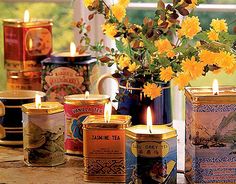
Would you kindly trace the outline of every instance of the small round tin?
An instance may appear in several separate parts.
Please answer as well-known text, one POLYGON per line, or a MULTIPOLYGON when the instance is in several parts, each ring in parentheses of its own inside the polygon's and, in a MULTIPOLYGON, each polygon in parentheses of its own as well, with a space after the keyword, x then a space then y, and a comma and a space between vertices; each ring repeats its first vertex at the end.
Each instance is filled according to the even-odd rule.
POLYGON ((85 118, 89 115, 96 115, 103 114, 104 112, 104 105, 110 101, 110 97, 106 95, 90 95, 86 98, 84 94, 79 94, 77 95, 73 95, 65 96, 64 111, 65 109, 65 150, 67 154, 73 154, 82 155, 83 153, 83 136, 82 123, 85 118))
POLYGON ((54 54, 49 58, 42 61, 42 89, 46 94, 48 101, 57 101, 63 103, 64 101, 64 96, 75 94, 82 94, 86 91, 94 92, 95 86, 98 76, 98 67, 96 63, 96 59, 93 58, 89 55, 82 55, 70 56, 67 52, 63 53, 54 54))
POLYGON ((22 104, 33 102, 35 99, 35 95, 37 94, 41 96, 41 98, 45 97, 45 93, 39 91, 25 90, 8 90, 4 91, 0 91, 0 124, 2 129, 3 127, 4 136, 0 136, 1 137, 0 141, 0 145, 22 145, 23 143, 22 119, 22 115, 21 108, 22 104))
POLYGON ((36 108, 35 103, 31 103, 22 105, 23 119, 23 126, 24 158, 24 162, 29 166, 54 166, 62 164, 65 162, 64 151, 64 116, 63 105, 57 102, 42 102, 41 107, 36 108))

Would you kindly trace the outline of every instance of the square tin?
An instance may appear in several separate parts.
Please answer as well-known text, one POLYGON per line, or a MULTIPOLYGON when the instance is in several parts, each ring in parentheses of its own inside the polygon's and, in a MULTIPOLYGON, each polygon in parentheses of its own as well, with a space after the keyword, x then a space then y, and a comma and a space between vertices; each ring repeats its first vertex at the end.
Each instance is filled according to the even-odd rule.
POLYGON ((83 136, 84 142, 83 146, 84 160, 84 180, 92 182, 125 182, 125 129, 131 125, 131 117, 127 115, 112 115, 109 123, 104 123, 104 115, 90 115, 84 120, 83 125, 83 136))
POLYGON ((165 125, 152 125, 152 133, 148 133, 146 125, 137 125, 126 129, 126 183, 139 184, 164 183, 168 183, 172 184, 176 183, 177 179, 177 148, 176 129, 172 128, 165 125))
POLYGON ((190 183, 236 183, 236 117, 236 87, 232 86, 220 87, 219 95, 213 95, 211 88, 204 87, 186 88, 185 92, 186 100, 186 133, 185 174, 190 183))

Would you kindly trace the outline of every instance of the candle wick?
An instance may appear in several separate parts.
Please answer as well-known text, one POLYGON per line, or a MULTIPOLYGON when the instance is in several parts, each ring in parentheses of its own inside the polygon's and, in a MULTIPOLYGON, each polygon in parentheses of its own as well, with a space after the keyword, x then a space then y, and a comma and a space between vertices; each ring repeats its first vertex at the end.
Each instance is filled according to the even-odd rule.
POLYGON ((218 92, 215 92, 214 95, 218 95, 218 92))
POLYGON ((149 128, 149 132, 152 133, 150 126, 149 128))

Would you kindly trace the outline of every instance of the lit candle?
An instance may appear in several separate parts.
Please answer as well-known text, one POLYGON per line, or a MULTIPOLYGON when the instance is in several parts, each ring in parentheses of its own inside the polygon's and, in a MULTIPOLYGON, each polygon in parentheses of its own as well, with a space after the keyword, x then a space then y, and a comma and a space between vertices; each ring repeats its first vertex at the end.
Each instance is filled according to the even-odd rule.
POLYGON ((37 109, 41 108, 42 103, 41 102, 41 96, 38 94, 36 94, 35 97, 35 106, 37 109))
POLYGON ((37 96, 35 103, 24 104, 22 105, 23 127, 23 141, 24 161, 26 165, 31 166, 54 166, 62 164, 65 162, 64 151, 64 145, 63 147, 64 139, 64 116, 63 105, 57 102, 41 102, 40 97, 37 96))
POLYGON ((126 129, 126 183, 132 183, 132 176, 135 175, 138 179, 140 183, 144 183, 148 181, 150 183, 176 183, 177 175, 177 149, 176 130, 172 128, 165 125, 152 125, 152 117, 150 108, 148 106, 147 113, 147 125, 137 125, 126 129))
POLYGON ((236 86, 218 86, 216 79, 213 83, 213 87, 190 87, 185 89, 186 103, 186 144, 185 151, 186 149, 185 164, 185 175, 191 183, 236 183, 235 174, 233 171, 232 164, 236 165, 235 156, 235 134, 236 126, 235 122, 236 100, 236 86), (225 173, 227 173, 227 177, 225 177, 225 173), (211 175, 207 174, 211 172, 211 175))
POLYGON ((44 19, 30 19, 29 11, 27 9, 24 13, 24 19, 3 19, 4 37, 4 56, 6 69, 16 71, 33 71, 38 70, 36 71, 41 71, 41 65, 40 61, 50 55, 52 50, 52 20, 44 19), (14 52, 11 51, 14 50, 14 52))
POLYGON ((130 123, 131 117, 126 115, 111 115, 111 107, 108 103, 106 110, 105 116, 101 115, 91 115, 86 118, 83 122, 83 138, 84 142, 83 146, 84 162, 84 180, 92 182, 125 182, 125 129, 130 126, 131 122, 130 123))
POLYGON ((65 104, 64 102, 65 116, 66 119, 65 124, 65 150, 67 154, 73 154, 82 155, 83 153, 83 138, 82 121, 89 115, 93 114, 97 115, 100 114, 100 115, 104 114, 104 108, 105 104, 109 102, 110 100, 109 96, 105 95, 93 94, 89 94, 89 92, 84 93, 86 94, 82 94, 65 96, 65 104))
POLYGON ((104 121, 105 123, 109 123, 111 118, 112 110, 112 106, 110 102, 105 104, 104 115, 104 121))

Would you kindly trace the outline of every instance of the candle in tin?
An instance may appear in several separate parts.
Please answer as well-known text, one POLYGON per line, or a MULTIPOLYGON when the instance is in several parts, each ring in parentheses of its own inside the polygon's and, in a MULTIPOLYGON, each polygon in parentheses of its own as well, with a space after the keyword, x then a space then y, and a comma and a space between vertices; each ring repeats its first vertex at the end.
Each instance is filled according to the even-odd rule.
POLYGON ((137 125, 126 129, 126 183, 176 183, 177 179, 177 149, 176 130, 173 128, 166 125, 151 125, 151 116, 149 113, 148 118, 150 120, 148 125, 137 125))
POLYGON ((235 171, 236 161, 235 157, 236 149, 235 139, 236 131, 235 117, 236 115, 236 87, 232 86, 220 86, 218 91, 208 87, 190 87, 185 89, 186 103, 186 134, 185 175, 191 183, 236 183, 235 171))
POLYGON ((48 58, 42 61, 43 70, 42 71, 42 83, 43 91, 46 92, 48 101, 53 101, 64 102, 64 96, 76 94, 82 94, 86 91, 93 92, 98 76, 98 67, 96 64, 96 59, 92 58, 90 54, 79 54, 76 52, 76 48, 74 44, 71 43, 70 52, 53 53, 50 58, 48 58))
POLYGON ((64 151, 64 118, 63 105, 57 102, 39 102, 34 103, 25 104, 22 106, 23 122, 23 140, 24 162, 29 166, 54 166, 62 164, 65 162, 64 151))
POLYGON ((4 39, 4 56, 6 69, 15 71, 17 70, 30 71, 37 70, 37 71, 41 69, 40 61, 45 58, 49 56, 52 50, 52 20, 42 19, 30 19, 29 14, 25 13, 24 20, 16 19, 3 19, 4 39))
POLYGON ((83 153, 83 138, 82 123, 85 118, 89 115, 93 114, 96 115, 103 114, 104 112, 104 105, 110 101, 110 97, 106 95, 91 94, 87 93, 86 94, 82 94, 65 96, 65 101, 64 105, 65 113, 65 150, 67 154, 73 154, 82 155, 83 153))
POLYGON ((83 123, 84 151, 84 180, 94 182, 125 182, 125 129, 130 126, 131 122, 131 117, 127 115, 112 115, 109 119, 108 117, 106 123, 103 115, 90 115, 85 119, 83 123))

